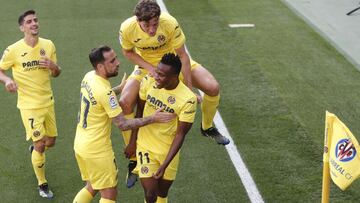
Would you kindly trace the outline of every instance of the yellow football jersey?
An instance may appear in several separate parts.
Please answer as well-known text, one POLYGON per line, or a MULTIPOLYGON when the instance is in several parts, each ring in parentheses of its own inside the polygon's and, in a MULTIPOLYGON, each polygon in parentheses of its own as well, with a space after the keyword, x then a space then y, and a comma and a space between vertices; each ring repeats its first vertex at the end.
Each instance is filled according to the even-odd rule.
POLYGON ((103 157, 111 154, 113 151, 110 137, 111 131, 112 118, 120 114, 122 111, 119 105, 115 94, 111 89, 110 82, 96 74, 95 71, 91 71, 86 74, 81 83, 80 99, 81 99, 80 109, 78 117, 78 122, 74 144, 74 148, 77 153, 84 157, 90 158, 103 157))
POLYGON ((169 53, 175 53, 175 49, 180 48, 185 42, 185 36, 181 28, 175 18, 167 13, 161 13, 159 20, 159 25, 155 36, 150 36, 142 30, 135 16, 129 18, 122 23, 120 29, 119 34, 119 38, 122 48, 128 50, 135 49, 136 53, 143 57, 144 60, 150 63, 156 67, 164 54, 169 53))
POLYGON ((5 50, 0 62, 0 68, 4 70, 12 69, 13 77, 18 86, 18 98, 17 107, 20 109, 35 109, 48 107, 54 103, 50 80, 51 74, 50 70, 39 66, 39 61, 42 56, 46 56, 56 63, 57 63, 56 50, 52 41, 47 39, 39 38, 38 44, 34 47, 31 47, 25 43, 24 38, 11 45, 5 50))
POLYGON ((139 93, 140 99, 146 101, 143 114, 144 117, 151 115, 159 108, 164 107, 164 111, 177 114, 177 118, 168 123, 154 123, 140 128, 138 133, 137 144, 142 147, 154 153, 167 154, 175 136, 178 124, 178 121, 193 123, 195 116, 197 104, 197 99, 194 93, 180 81, 177 87, 173 90, 159 89, 155 87, 155 80, 151 77, 144 77, 143 81, 142 81, 139 93))

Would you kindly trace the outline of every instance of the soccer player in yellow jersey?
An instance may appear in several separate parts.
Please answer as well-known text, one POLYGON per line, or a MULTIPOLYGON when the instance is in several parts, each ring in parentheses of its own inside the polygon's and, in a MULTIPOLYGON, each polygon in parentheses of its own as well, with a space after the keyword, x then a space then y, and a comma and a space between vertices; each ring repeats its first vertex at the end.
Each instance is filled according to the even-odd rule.
POLYGON ((18 96, 17 107, 19 108, 24 126, 26 131, 26 140, 32 139, 33 143, 30 148, 32 165, 38 181, 39 189, 39 193, 41 197, 52 198, 53 194, 49 189, 47 181, 45 177, 45 149, 54 146, 57 134, 57 130, 55 118, 53 93, 51 88, 50 77, 58 77, 62 69, 57 65, 56 50, 52 40, 44 39, 39 37, 39 24, 38 19, 34 10, 28 10, 21 15, 18 20, 20 29, 24 34, 24 38, 7 47, 0 61, 0 81, 5 84, 5 87, 8 92, 17 92, 18 96), (12 67, 13 79, 6 75, 4 72, 12 67))
MULTIPOLYGON (((193 86, 206 93, 201 103, 202 119, 201 133, 205 136, 213 138, 218 144, 227 145, 230 141, 218 132, 217 128, 213 127, 213 119, 215 115, 220 98, 218 82, 208 70, 196 62, 191 60, 185 49, 185 36, 179 24, 176 19, 167 13, 161 13, 159 5, 153 0, 141 0, 136 6, 134 10, 134 16, 127 19, 121 25, 119 33, 119 39, 124 56, 136 65, 134 71, 129 77, 121 95, 120 102, 124 114, 129 118, 134 117, 133 110, 138 97, 137 92, 139 88, 141 80, 146 74, 154 74, 155 68, 164 54, 169 52, 175 53, 179 56, 182 63, 181 78, 191 90, 193 86)), ((130 132, 123 132, 125 144, 129 143, 130 132)), ((136 179, 134 178, 128 180, 128 187, 134 185, 136 179)), ((128 177, 134 177, 130 169, 128 177)), ((131 160, 135 160, 134 156, 131 160)))
MULTIPOLYGON (((172 53, 168 53, 163 56, 152 78, 147 76, 142 81, 139 93, 140 101, 138 109, 140 113, 144 116, 150 115, 160 108, 164 108, 164 111, 176 114, 176 119, 168 123, 158 123, 145 126, 139 129, 136 144, 137 161, 139 169, 139 176, 144 190, 146 202, 151 203, 155 202, 162 203, 167 202, 168 191, 172 183, 175 179, 179 162, 179 152, 186 135, 190 129, 194 120, 196 111, 197 99, 196 95, 184 84, 179 79, 179 74, 181 70, 181 62, 179 57, 172 53)), ((132 134, 131 140, 136 139, 136 134, 132 134)))
POLYGON ((171 113, 157 111, 149 116, 141 118, 128 120, 125 118, 119 105, 115 94, 110 85, 109 78, 117 76, 120 63, 114 51, 109 46, 101 46, 92 50, 89 56, 90 61, 95 70, 88 72, 82 80, 80 95, 81 102, 74 146, 75 154, 82 178, 86 182, 86 186, 78 192, 73 201, 75 203, 86 203, 91 201, 99 190, 101 194, 100 203, 108 203, 115 202, 117 193, 116 189, 117 181, 117 168, 116 161, 112 147, 110 136, 111 132, 111 123, 113 123, 118 127, 123 130, 135 129, 148 124, 158 122, 168 122, 174 119, 175 115, 171 113))

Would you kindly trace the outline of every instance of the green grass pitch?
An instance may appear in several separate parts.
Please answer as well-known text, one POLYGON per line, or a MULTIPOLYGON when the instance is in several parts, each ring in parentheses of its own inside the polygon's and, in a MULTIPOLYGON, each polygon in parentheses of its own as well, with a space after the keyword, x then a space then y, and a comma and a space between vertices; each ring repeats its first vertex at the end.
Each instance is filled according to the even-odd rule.
MULTIPOLYGON (((221 103, 219 110, 265 202, 319 202, 321 198, 322 156, 325 109, 337 114, 359 139, 360 132, 360 93, 360 73, 353 66, 316 32, 287 8, 281 0, 256 1, 246 0, 215 0, 181 1, 165 0, 168 10, 180 22, 187 38, 187 46, 193 58, 211 71, 221 84, 221 103), (254 23, 256 28, 230 29, 228 23, 254 23)), ((121 22, 131 15, 136 1, 116 0, 98 0, 20 1, 0 0, 0 51, 22 37, 17 25, 18 14, 31 7, 37 11, 40 22, 40 36, 51 39, 56 45, 59 65, 63 68, 62 76, 52 79, 59 136, 55 148, 46 153, 47 178, 56 197, 51 202, 70 202, 83 185, 74 156, 73 145, 79 101, 80 82, 85 73, 91 69, 87 54, 92 48, 101 44, 107 44, 115 49, 121 61, 121 72, 118 77, 111 80, 114 85, 121 80, 122 72, 130 73, 134 66, 122 56, 118 42, 118 30, 121 22)), ((213 141, 200 135, 200 111, 197 119, 183 146, 178 176, 170 191, 169 202, 249 202, 246 192, 224 147, 216 145, 213 141)), ((31 167, 30 155, 27 149, 30 143, 25 141, 24 131, 16 104, 16 95, 7 93, 0 85, 0 166, 1 202, 50 202, 40 198, 36 186, 36 180, 31 167)), ((126 189, 124 182, 127 162, 123 155, 123 142, 118 129, 113 129, 113 145, 118 161, 119 170, 118 201, 123 202, 143 202, 143 192, 139 182, 133 189, 126 189)), ((332 183, 330 199, 334 202, 357 202, 360 198, 360 181, 355 182, 344 193, 332 183)))

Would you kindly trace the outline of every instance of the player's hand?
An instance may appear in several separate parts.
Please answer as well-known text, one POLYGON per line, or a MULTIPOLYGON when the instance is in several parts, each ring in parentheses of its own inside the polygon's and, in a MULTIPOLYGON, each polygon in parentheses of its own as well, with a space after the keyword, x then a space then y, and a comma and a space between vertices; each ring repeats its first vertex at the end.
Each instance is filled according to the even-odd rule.
POLYGON ((10 79, 6 81, 5 84, 6 91, 13 93, 17 91, 18 87, 16 83, 12 80, 10 79))
POLYGON ((158 179, 162 178, 165 172, 166 168, 162 165, 161 165, 158 170, 157 170, 155 174, 153 174, 153 178, 158 179))
POLYGON ((172 113, 163 112, 164 108, 163 106, 162 108, 161 108, 157 110, 156 111, 152 116, 153 122, 160 123, 164 123, 172 121, 176 116, 176 114, 172 113))
POLYGON ((57 65, 51 60, 47 57, 46 56, 42 56, 40 60, 39 61, 39 65, 42 67, 44 67, 52 70, 57 68, 57 65))
POLYGON ((130 143, 125 147, 124 152, 126 158, 129 159, 132 157, 135 157, 136 155, 136 144, 132 144, 130 143))

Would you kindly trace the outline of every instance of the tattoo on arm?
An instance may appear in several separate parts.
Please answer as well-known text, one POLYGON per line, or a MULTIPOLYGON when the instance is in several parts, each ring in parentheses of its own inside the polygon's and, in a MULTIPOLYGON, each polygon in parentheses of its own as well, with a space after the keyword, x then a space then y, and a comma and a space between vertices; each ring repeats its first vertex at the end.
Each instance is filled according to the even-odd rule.
POLYGON ((113 121, 117 127, 124 131, 134 129, 136 129, 145 125, 152 123, 153 121, 152 117, 139 118, 131 119, 126 119, 122 113, 113 119, 113 121))

